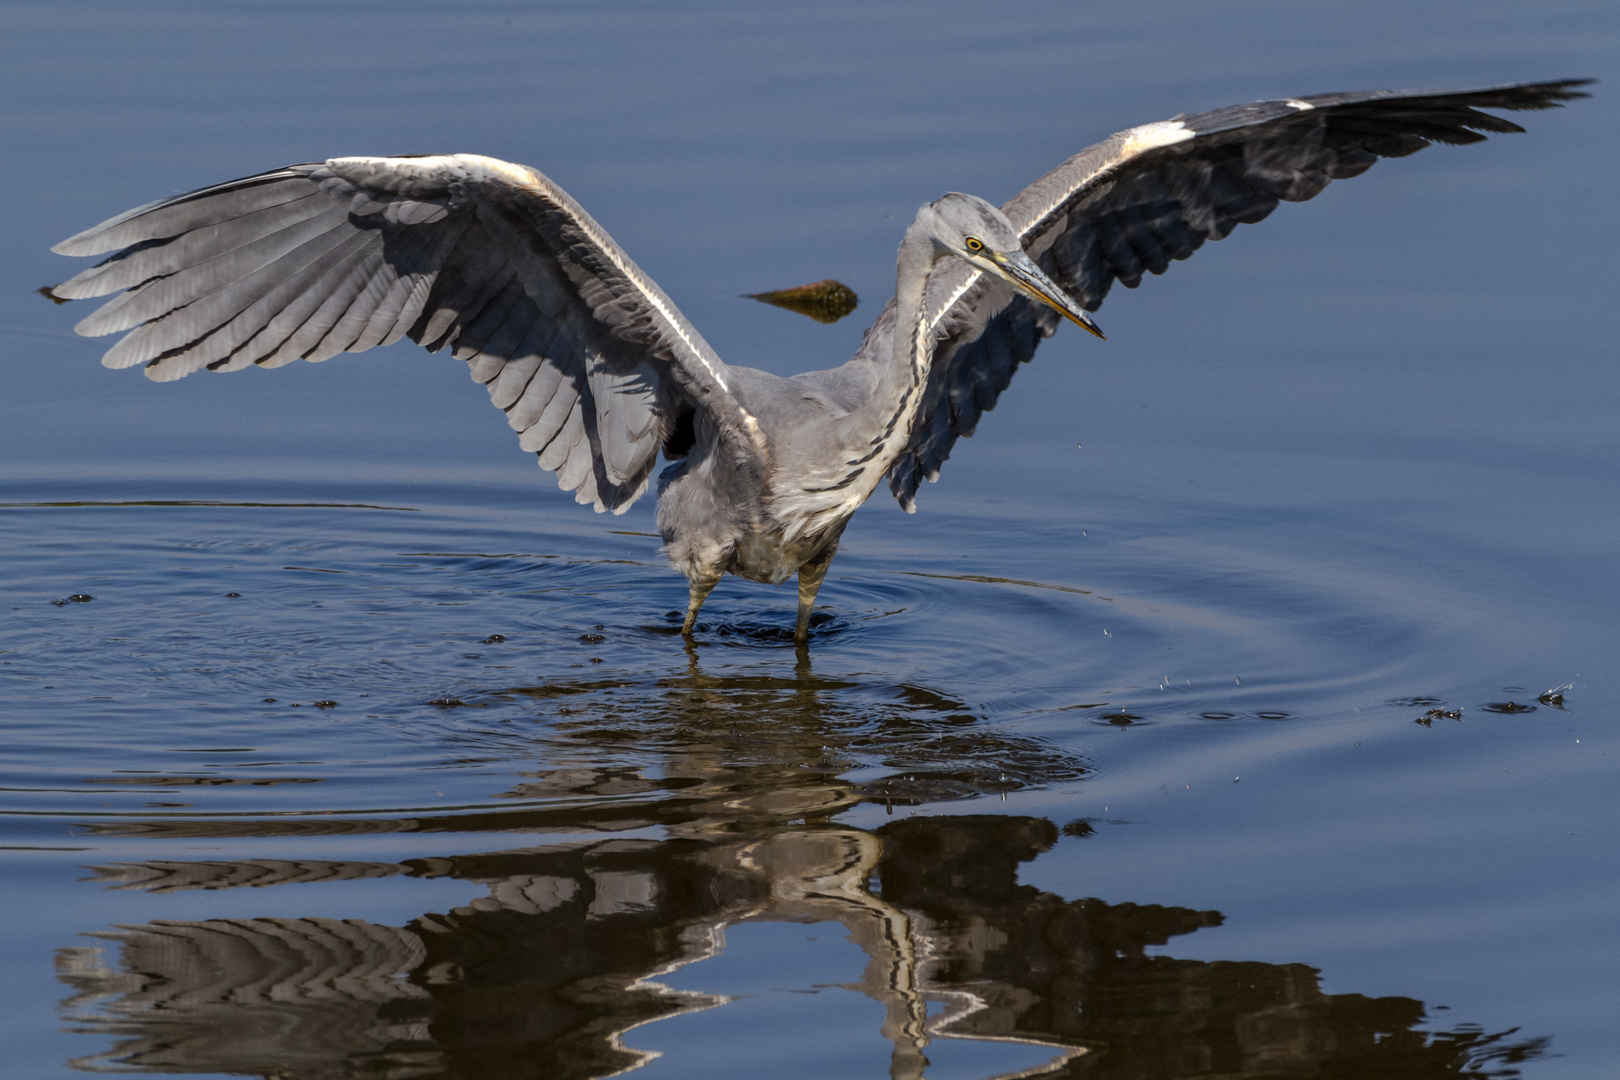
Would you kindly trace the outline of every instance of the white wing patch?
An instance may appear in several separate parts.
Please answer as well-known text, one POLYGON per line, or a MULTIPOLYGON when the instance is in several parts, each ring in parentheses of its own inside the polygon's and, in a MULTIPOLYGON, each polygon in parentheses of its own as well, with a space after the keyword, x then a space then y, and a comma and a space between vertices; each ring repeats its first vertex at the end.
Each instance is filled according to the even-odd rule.
POLYGON ((1131 128, 1123 133, 1122 155, 1126 158, 1151 150, 1189 140, 1195 137, 1195 133, 1180 121, 1162 121, 1131 128))
POLYGON ((452 160, 465 165, 482 169, 501 178, 516 187, 534 190, 538 189, 533 172, 525 167, 502 160, 481 155, 459 154, 437 160, 452 160))

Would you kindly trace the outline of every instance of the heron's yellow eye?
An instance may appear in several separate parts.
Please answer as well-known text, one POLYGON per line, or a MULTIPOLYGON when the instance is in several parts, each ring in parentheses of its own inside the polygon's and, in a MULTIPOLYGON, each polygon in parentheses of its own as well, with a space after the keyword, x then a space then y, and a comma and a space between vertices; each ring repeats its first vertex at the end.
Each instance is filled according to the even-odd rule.
POLYGON ((978 252, 983 250, 984 246, 982 242, 976 238, 968 237, 965 241, 965 247, 972 252, 978 252))

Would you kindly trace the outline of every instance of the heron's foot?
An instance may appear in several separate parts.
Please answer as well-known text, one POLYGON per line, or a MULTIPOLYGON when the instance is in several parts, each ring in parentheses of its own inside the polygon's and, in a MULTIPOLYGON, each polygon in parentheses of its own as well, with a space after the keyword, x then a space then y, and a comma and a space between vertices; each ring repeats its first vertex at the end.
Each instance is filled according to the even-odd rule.
POLYGON ((688 638, 692 635, 698 613, 707 597, 718 582, 719 577, 699 579, 695 578, 689 580, 689 603, 681 633, 688 638))

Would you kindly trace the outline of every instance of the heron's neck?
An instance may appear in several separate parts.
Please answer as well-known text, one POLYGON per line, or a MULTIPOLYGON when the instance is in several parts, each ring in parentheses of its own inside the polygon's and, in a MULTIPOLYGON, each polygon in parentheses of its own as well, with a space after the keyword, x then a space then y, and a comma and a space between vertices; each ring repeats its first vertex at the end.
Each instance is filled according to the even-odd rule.
POLYGON ((901 246, 897 263, 897 313, 891 363, 915 381, 925 380, 932 351, 928 330, 925 294, 930 273, 938 257, 932 240, 920 221, 916 221, 908 229, 901 246))
POLYGON ((892 451, 883 455, 891 460, 908 439, 932 358, 932 337, 928 324, 925 296, 929 275, 938 257, 931 236, 919 220, 909 227, 902 242, 897 263, 896 296, 896 317, 887 365, 879 374, 870 403, 882 414, 884 444, 895 444, 892 451))
POLYGON ((909 443, 933 352, 925 304, 926 283, 937 257, 931 235, 916 221, 903 238, 898 258, 895 318, 887 357, 877 351, 878 364, 867 400, 841 418, 838 441, 840 451, 824 474, 818 473, 799 493, 803 500, 797 532, 806 532, 814 525, 842 524, 869 496, 909 443))

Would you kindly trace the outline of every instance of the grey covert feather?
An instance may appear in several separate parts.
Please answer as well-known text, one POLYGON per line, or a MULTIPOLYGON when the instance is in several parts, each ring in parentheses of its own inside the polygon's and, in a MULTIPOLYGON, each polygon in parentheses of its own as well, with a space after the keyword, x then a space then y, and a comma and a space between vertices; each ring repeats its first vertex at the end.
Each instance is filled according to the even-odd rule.
POLYGON ((798 641, 806 641, 812 604, 848 519, 882 479, 909 512, 922 479, 934 480, 958 437, 967 436, 1062 316, 1086 327, 1116 279, 1128 287, 1287 201, 1306 201, 1334 181, 1437 142, 1463 144, 1522 127, 1478 109, 1540 110, 1583 96, 1585 79, 1469 90, 1333 94, 1236 106, 1125 130, 1075 155, 999 208, 955 193, 921 209, 901 245, 896 294, 845 366, 785 378, 723 362, 664 294, 570 196, 534 169, 469 154, 350 158, 299 164, 131 209, 54 247, 62 255, 115 254, 54 289, 65 300, 124 292, 77 325, 83 335, 127 332, 102 359, 109 368, 142 365, 153 380, 313 360, 410 338, 434 352, 449 346, 561 487, 598 510, 623 511, 645 491, 660 451, 673 463, 661 477, 658 522, 670 560, 691 582, 687 633, 707 593, 725 572, 775 584, 799 573, 798 641))

